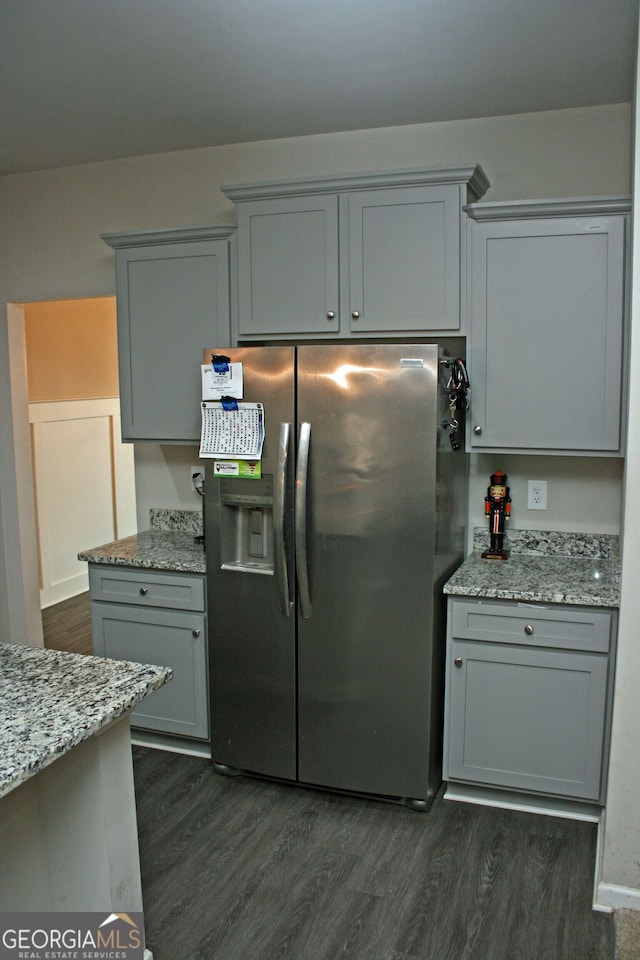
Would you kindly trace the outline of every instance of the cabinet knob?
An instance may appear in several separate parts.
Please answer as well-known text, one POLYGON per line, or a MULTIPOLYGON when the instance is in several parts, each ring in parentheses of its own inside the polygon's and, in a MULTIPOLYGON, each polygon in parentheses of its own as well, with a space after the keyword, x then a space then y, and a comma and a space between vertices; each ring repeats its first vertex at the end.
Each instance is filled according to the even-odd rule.
POLYGON ((357 320, 360 316, 360 314, 358 310, 353 310, 351 316, 352 314, 352 318, 357 320))
POLYGON ((326 313, 327 319, 331 320, 335 318, 335 312, 331 310, 326 313))
POLYGON ((196 628, 192 629, 192 635, 197 638, 198 637, 199 637, 201 632, 200 629, 199 629, 196 628))
POLYGON ((458 668, 462 667, 463 661, 461 657, 457 657, 454 661, 455 666, 458 668))
POLYGON ((534 627, 530 624, 526 624, 524 628, 524 633, 529 636, 533 635, 534 631, 534 627))
POLYGON ((482 427, 480 425, 476 425, 473 427, 473 431, 475 435, 481 435, 482 431, 482 427))
POLYGON ((148 588, 144 587, 140 587, 140 589, 139 591, 141 596, 146 596, 148 593, 148 588))

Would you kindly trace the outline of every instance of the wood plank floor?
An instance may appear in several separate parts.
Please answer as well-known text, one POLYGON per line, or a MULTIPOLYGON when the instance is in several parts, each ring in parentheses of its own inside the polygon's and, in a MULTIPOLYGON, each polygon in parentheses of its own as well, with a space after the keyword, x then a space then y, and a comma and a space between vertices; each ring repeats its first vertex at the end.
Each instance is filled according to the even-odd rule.
POLYGON ((156 960, 281 960, 547 960, 614 960, 613 917, 591 911, 595 847, 595 825, 436 799, 429 813, 422 814, 394 805, 302 789, 264 781, 219 776, 205 760, 134 747, 140 842, 147 939, 156 960))
MULTIPOLYGON (((596 835, 594 825, 445 801, 439 795, 427 815, 384 803, 322 793, 264 781, 219 776, 207 760, 137 747, 133 748, 147 940, 156 960, 493 960, 613 960, 615 948, 614 918, 591 911, 596 835)), ((46 647, 91 652, 88 594, 43 611, 46 647)))
POLYGON ((86 592, 44 609, 42 613, 44 644, 45 648, 69 650, 76 653, 88 654, 92 653, 90 605, 89 593, 86 592))

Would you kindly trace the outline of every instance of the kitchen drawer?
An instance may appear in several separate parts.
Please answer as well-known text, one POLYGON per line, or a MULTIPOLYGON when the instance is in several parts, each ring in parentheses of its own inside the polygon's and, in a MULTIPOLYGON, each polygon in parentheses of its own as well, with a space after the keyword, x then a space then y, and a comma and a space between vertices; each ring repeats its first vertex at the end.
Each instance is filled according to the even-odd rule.
POLYGON ((609 651, 612 621, 611 612, 573 606, 569 607, 487 602, 476 600, 450 600, 451 634, 453 638, 542 647, 550 647, 604 653, 609 651))
POLYGON ((164 573, 134 568, 118 568, 107 565, 89 564, 89 576, 91 599, 97 601, 114 602, 149 607, 162 607, 176 610, 205 611, 205 585, 204 576, 175 573, 164 573))

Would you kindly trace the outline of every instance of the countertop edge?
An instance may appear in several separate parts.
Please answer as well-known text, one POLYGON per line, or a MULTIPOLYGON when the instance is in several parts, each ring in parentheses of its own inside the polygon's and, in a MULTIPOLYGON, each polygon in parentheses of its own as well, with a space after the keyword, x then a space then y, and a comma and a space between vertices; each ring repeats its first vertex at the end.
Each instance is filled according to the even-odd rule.
POLYGON ((18 654, 24 653, 25 649, 38 652, 29 655, 34 658, 43 653, 43 665, 47 654, 63 655, 63 659, 72 658, 71 662, 88 661, 98 662, 114 668, 120 675, 114 680, 116 687, 112 697, 105 703, 100 702, 86 708, 85 717, 78 716, 60 717, 61 728, 47 734, 48 742, 40 742, 23 747, 23 752, 31 755, 20 761, 20 743, 7 745, 7 753, 13 746, 15 753, 5 762, 0 783, 0 797, 4 796, 37 774, 77 746, 103 731, 113 723, 121 719, 146 697, 171 680, 173 672, 170 668, 151 664, 141 664, 130 661, 115 661, 110 659, 16 645, 2 644, 0 649, 18 654), (127 689, 119 689, 119 685, 126 685, 127 689))
POLYGON ((171 559, 163 560, 138 558, 134 559, 112 554, 101 554, 85 551, 77 556, 79 560, 94 564, 125 567, 133 569, 154 570, 170 573, 188 573, 199 575, 206 573, 206 562, 195 560, 193 562, 179 563, 171 559))
POLYGON ((499 590, 491 591, 480 588, 466 587, 456 587, 449 589, 445 586, 444 590, 445 596, 484 600, 504 600, 518 603, 557 604, 570 606, 591 607, 605 609, 619 609, 619 603, 615 598, 583 594, 557 593, 543 591, 527 593, 523 591, 515 591, 499 590))

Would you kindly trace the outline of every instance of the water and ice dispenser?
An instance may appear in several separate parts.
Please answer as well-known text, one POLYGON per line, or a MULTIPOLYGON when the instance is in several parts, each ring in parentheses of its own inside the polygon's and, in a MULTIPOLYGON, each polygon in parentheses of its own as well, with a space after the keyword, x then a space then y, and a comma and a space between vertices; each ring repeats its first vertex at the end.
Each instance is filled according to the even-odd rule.
POLYGON ((267 475, 249 482, 236 478, 220 478, 219 483, 220 510, 221 516, 220 537, 221 569, 243 572, 272 575, 274 571, 273 538, 273 476, 267 475))

